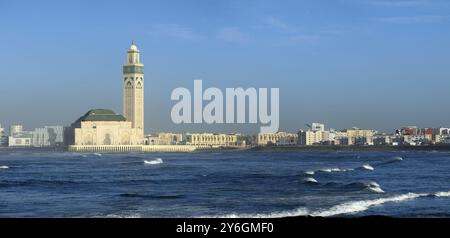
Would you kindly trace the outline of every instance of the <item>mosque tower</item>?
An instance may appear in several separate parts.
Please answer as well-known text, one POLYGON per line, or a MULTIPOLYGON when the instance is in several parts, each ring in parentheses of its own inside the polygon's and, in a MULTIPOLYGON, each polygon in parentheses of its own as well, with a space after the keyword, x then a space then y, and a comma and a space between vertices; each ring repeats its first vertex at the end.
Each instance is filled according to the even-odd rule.
POLYGON ((138 136, 143 139, 144 137, 144 70, 143 72, 144 66, 140 61, 140 53, 137 47, 133 41, 127 53, 127 60, 123 67, 123 114, 126 119, 132 123, 132 127, 138 130, 138 136))

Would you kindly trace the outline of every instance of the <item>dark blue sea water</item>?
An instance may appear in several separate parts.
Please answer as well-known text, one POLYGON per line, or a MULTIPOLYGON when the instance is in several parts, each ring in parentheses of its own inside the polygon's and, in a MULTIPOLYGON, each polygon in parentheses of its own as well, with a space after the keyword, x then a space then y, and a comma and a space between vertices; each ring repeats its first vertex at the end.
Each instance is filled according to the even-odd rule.
POLYGON ((317 216, 351 216, 384 215, 398 217, 450 217, 450 152, 328 152, 324 153, 290 152, 163 153, 133 154, 81 154, 65 152, 30 152, 0 152, 0 217, 280 217, 306 215, 317 216))

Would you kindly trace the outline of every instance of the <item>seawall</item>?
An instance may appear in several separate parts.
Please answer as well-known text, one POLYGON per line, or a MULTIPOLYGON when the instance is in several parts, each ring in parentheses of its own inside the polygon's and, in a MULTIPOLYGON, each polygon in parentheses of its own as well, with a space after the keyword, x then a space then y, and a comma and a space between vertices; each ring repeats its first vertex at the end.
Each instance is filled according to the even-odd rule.
POLYGON ((111 153, 118 152, 116 153, 125 152, 191 152, 196 150, 197 148, 196 146, 184 145, 73 145, 68 147, 68 150, 72 152, 106 152, 111 153))

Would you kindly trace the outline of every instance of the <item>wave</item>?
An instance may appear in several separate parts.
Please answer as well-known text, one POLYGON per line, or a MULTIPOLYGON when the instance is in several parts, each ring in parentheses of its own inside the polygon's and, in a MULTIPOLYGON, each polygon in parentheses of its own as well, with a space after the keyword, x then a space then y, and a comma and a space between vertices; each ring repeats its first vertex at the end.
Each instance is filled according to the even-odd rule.
POLYGON ((142 218, 142 215, 138 213, 134 213, 136 214, 109 214, 104 217, 108 218, 142 218))
MULTIPOLYGON (((356 182, 344 185, 339 188, 350 190, 358 190, 356 191, 363 190, 368 190, 372 192, 379 193, 384 193, 384 191, 379 184, 373 181, 368 181, 370 182, 356 182)), ((334 186, 338 185, 336 183, 332 185, 334 186)))
POLYGON ((375 169, 369 164, 365 164, 361 167, 364 169, 373 171, 375 169))
POLYGON ((386 204, 384 203, 401 202, 406 201, 418 198, 419 197, 427 195, 425 194, 408 193, 406 194, 398 195, 389 197, 367 200, 354 201, 348 202, 338 205, 332 207, 327 209, 317 211, 310 214, 312 216, 327 217, 361 212, 367 210, 371 207, 386 204))
POLYGON ((87 154, 79 154, 79 156, 84 158, 93 157, 102 157, 102 154, 100 153, 91 153, 87 154))
POLYGON ((316 183, 323 187, 327 188, 326 192, 336 192, 340 193, 345 192, 353 192, 368 191, 376 193, 383 193, 385 192, 378 183, 374 182, 375 181, 361 182, 355 182, 347 183, 333 182, 319 183, 316 179, 309 177, 303 179, 304 182, 316 183))
POLYGON ((215 217, 222 218, 276 218, 291 217, 302 216, 325 217, 329 217, 342 215, 349 214, 353 214, 365 211, 375 206, 379 206, 383 205, 387 203, 396 203, 408 201, 423 197, 431 196, 436 197, 450 197, 450 191, 445 192, 427 193, 409 193, 380 198, 366 200, 352 201, 347 202, 324 209, 319 210, 310 212, 307 208, 303 207, 288 211, 275 212, 263 214, 233 214, 217 216, 215 217))
POLYGON ((164 161, 160 158, 158 158, 154 160, 144 160, 144 164, 151 165, 155 165, 164 163, 162 162, 164 161))
POLYGON ((320 169, 316 172, 324 172, 328 173, 339 172, 345 172, 355 170, 353 169, 349 169, 333 168, 323 168, 325 169, 320 169))
POLYGON ((309 178, 304 178, 306 179, 302 180, 308 183, 317 183, 319 182, 315 179, 311 177, 307 177, 309 178))
POLYGON ((446 191, 448 192, 441 192, 433 193, 432 195, 435 197, 450 197, 450 191, 446 191))
POLYGON ((362 166, 353 168, 340 168, 336 167, 328 168, 324 168, 316 170, 308 170, 304 172, 304 174, 309 175, 313 175, 318 172, 326 173, 343 172, 347 172, 356 170, 361 169, 372 171, 376 169, 374 167, 381 165, 382 165, 403 161, 403 158, 399 156, 396 156, 391 158, 392 159, 387 161, 376 163, 375 165, 367 164, 363 164, 362 166))
POLYGON ((314 175, 315 173, 315 171, 305 171, 305 174, 308 175, 314 175))
POLYGON ((382 162, 377 163, 376 166, 384 165, 398 162, 405 160, 401 157, 399 156, 395 156, 390 159, 390 160, 382 162))
POLYGON ((392 160, 401 161, 403 160, 403 158, 399 156, 396 156, 392 158, 394 159, 392 160))
POLYGON ((331 168, 324 168, 316 170, 309 170, 304 172, 304 174, 309 175, 313 175, 317 173, 332 173, 345 172, 352 171, 355 169, 353 168, 343 168, 333 167, 331 168))
POLYGON ((369 181, 371 182, 365 183, 365 188, 373 192, 378 193, 383 193, 385 192, 378 183, 374 182, 375 181, 369 181))
POLYGON ((0 169, 9 169, 9 167, 5 165, 1 165, 3 166, 0 166, 0 169))
POLYGON ((293 210, 289 211, 274 212, 266 214, 262 213, 254 213, 256 214, 249 213, 245 213, 241 214, 235 213, 222 215, 214 216, 205 216, 200 218, 281 218, 288 217, 305 216, 309 215, 310 212, 305 208, 298 208, 293 210))

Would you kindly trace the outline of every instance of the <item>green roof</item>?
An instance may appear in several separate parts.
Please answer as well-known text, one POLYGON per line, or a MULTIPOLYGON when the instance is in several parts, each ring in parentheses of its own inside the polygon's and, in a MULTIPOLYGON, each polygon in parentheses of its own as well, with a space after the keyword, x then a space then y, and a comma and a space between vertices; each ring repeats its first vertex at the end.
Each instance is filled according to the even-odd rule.
POLYGON ((125 117, 119 114, 117 114, 113 111, 109 109, 93 109, 89 111, 84 115, 77 120, 78 121, 126 121, 125 117))

